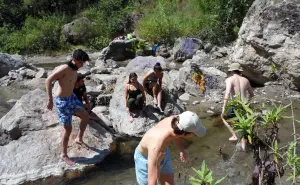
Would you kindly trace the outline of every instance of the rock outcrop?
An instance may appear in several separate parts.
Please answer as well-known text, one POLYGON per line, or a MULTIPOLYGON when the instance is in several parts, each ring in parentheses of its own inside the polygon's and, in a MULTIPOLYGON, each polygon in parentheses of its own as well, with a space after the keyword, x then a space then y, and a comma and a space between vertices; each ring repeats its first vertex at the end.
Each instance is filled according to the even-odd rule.
POLYGON ((178 114, 184 110, 184 107, 176 94, 174 85, 172 83, 174 79, 169 72, 164 72, 163 85, 164 92, 163 93, 163 102, 162 107, 164 111, 164 114, 160 113, 157 108, 154 107, 153 103, 153 99, 150 95, 146 95, 146 105, 142 114, 136 114, 140 116, 134 118, 133 124, 129 120, 129 115, 125 108, 124 99, 124 87, 128 81, 128 77, 131 72, 137 73, 139 82, 142 83, 142 79, 147 72, 152 69, 156 62, 161 61, 162 68, 166 66, 162 57, 137 57, 128 64, 125 71, 120 74, 117 80, 109 107, 109 114, 112 121, 113 126, 116 131, 122 134, 127 134, 127 135, 140 137, 150 128, 160 120, 166 116, 173 114, 178 114))
POLYGON ((175 43, 173 48, 173 52, 175 61, 180 62, 182 62, 186 60, 187 59, 192 59, 193 56, 197 51, 198 50, 203 48, 203 45, 201 40, 193 38, 178 38, 175 43))
POLYGON ((5 76, 8 75, 9 71, 13 70, 18 69, 21 67, 25 66, 24 58, 20 55, 11 55, 3 53, 0 53, 0 78, 5 76))
POLYGON ((84 140, 88 144, 89 148, 75 146, 74 140, 78 131, 80 119, 73 116, 73 130, 69 140, 68 155, 77 163, 72 168, 60 160, 61 127, 58 122, 57 116, 55 115, 55 111, 50 111, 46 109, 46 93, 40 89, 36 89, 23 96, 5 116, 0 119, 0 154, 1 158, 0 163, 0 184, 20 184, 26 181, 31 181, 52 176, 64 175, 68 170, 81 170, 88 166, 101 161, 109 152, 109 147, 112 142, 112 135, 105 130, 97 123, 90 121, 84 136, 84 140))
POLYGON ((235 51, 232 56, 232 59, 239 62, 243 65, 245 74, 250 80, 262 86, 266 82, 274 79, 274 76, 281 76, 284 78, 294 78, 293 83, 298 90, 300 89, 300 64, 299 60, 300 56, 300 5, 299 0, 282 1, 264 0, 256 0, 248 12, 239 31, 239 36, 234 49, 235 51))

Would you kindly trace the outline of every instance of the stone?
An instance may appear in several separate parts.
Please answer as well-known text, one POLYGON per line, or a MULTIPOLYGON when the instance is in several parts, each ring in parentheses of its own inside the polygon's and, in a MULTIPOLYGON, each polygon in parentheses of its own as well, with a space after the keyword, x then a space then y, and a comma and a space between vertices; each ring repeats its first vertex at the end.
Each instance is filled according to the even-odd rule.
POLYGON ((103 105, 108 106, 110 101, 112 97, 112 94, 100 94, 96 99, 96 105, 103 105))
POLYGON ((35 77, 37 73, 36 71, 29 69, 25 69, 26 74, 25 72, 26 79, 27 78, 31 79, 35 78, 35 77))
POLYGON ((173 48, 173 52, 175 61, 180 62, 182 62, 186 60, 187 59, 192 59, 193 55, 197 52, 198 49, 202 49, 203 48, 202 41, 198 39, 192 38, 185 38, 181 37, 176 40, 173 48))
POLYGON ((109 154, 109 149, 110 145, 113 141, 111 134, 94 122, 90 120, 84 135, 84 139, 91 149, 87 150, 86 148, 77 146, 74 141, 79 128, 80 119, 74 116, 72 124, 73 128, 69 143, 68 154, 77 164, 73 166, 68 165, 60 159, 61 131, 61 126, 58 121, 55 111, 50 111, 46 109, 47 97, 46 92, 39 89, 36 89, 21 97, 10 111, 0 119, 0 154, 1 158, 0 163, 0 184, 22 184, 28 181, 33 181, 46 178, 52 176, 61 176, 65 174, 69 171, 81 171, 88 167, 100 162, 109 154))
POLYGON ((92 23, 88 18, 84 17, 72 21, 73 22, 69 23, 64 25, 62 31, 64 38, 65 41, 70 43, 73 44, 82 44, 88 40, 90 36, 91 36, 88 28, 92 25, 92 23))
POLYGON ((213 46, 211 43, 206 43, 204 46, 204 50, 207 54, 208 53, 212 50, 213 46))
POLYGON ((279 1, 275 4, 273 0, 256 0, 249 10, 243 22, 238 34, 238 38, 234 47, 234 51, 230 58, 234 61, 241 63, 244 70, 243 74, 253 82, 259 85, 264 85, 265 82, 276 80, 271 77, 273 72, 277 75, 287 74, 286 80, 293 78, 293 83, 296 89, 300 90, 300 65, 299 61, 300 55, 300 25, 295 23, 300 22, 300 15, 299 0, 279 1), (275 72, 272 70, 272 66, 276 66, 275 72))
POLYGON ((145 56, 147 57, 141 56, 139 56, 130 61, 126 67, 127 70, 134 71, 139 71, 147 69, 153 69, 153 68, 156 63, 160 63, 161 66, 164 70, 166 67, 166 63, 164 58, 160 56, 155 57, 151 56, 145 56))
POLYGON ((196 105, 201 103, 199 101, 195 101, 191 104, 196 105))
POLYGON ((183 94, 178 98, 183 101, 188 101, 190 96, 188 93, 185 93, 183 94))
POLYGON ((92 68, 91 69, 91 73, 96 74, 110 74, 111 72, 112 71, 107 68, 99 67, 94 67, 92 68))
POLYGON ((117 62, 111 59, 105 60, 97 59, 95 63, 95 66, 101 68, 101 69, 110 68, 117 68, 119 67, 117 63, 115 63, 117 62))
POLYGON ((133 49, 134 45, 134 43, 138 42, 138 39, 132 39, 128 40, 114 40, 110 43, 108 47, 107 47, 102 50, 100 55, 98 59, 96 60, 101 60, 105 61, 109 59, 111 59, 115 61, 123 61, 127 59, 131 59, 135 57, 135 53, 133 49))
POLYGON ((170 53, 165 45, 161 45, 157 48, 156 52, 156 56, 160 56, 164 58, 167 58, 171 56, 170 53))
POLYGON ((125 71, 119 75, 115 87, 109 106, 109 112, 110 118, 114 128, 117 132, 121 134, 125 134, 131 136, 140 137, 150 128, 166 116, 174 115, 179 114, 185 110, 183 105, 180 100, 178 102, 178 92, 173 84, 174 80, 174 76, 178 76, 178 71, 172 71, 168 72, 164 71, 163 84, 163 97, 162 106, 164 113, 160 113, 153 103, 153 99, 150 95, 146 94, 146 105, 143 109, 143 115, 140 115, 137 111, 137 115, 134 119, 133 123, 130 123, 129 119, 129 115, 126 109, 124 101, 124 87, 128 81, 128 77, 131 72, 137 73, 139 83, 147 72, 154 67, 151 65, 145 65, 143 64, 135 66, 131 63, 135 63, 135 59, 128 63, 128 64, 125 71), (128 67, 130 66, 134 66, 136 67, 128 67))
MULTIPOLYGON (((102 92, 103 94, 103 90, 96 88, 98 87, 90 86, 86 86, 86 90, 87 94, 93 96, 97 96, 101 94, 102 92)), ((101 84, 102 86, 104 85, 102 84, 101 84)))
POLYGON ((24 66, 25 66, 25 60, 23 56, 19 55, 11 55, 4 53, 0 53, 0 78, 5 76, 8 75, 9 71, 14 70, 15 70, 24 66))
POLYGON ((38 72, 36 73, 35 78, 47 78, 47 71, 43 68, 38 68, 38 72))
POLYGON ((12 106, 19 100, 13 99, 11 99, 6 102, 6 103, 11 106, 12 106))

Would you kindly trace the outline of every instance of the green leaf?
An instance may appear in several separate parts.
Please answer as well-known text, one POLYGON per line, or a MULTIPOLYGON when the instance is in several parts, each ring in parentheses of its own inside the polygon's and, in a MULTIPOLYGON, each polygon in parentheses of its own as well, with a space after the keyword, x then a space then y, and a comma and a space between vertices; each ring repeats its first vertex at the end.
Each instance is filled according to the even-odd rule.
POLYGON ((227 175, 222 178, 218 180, 213 184, 216 185, 222 182, 227 176, 227 175))

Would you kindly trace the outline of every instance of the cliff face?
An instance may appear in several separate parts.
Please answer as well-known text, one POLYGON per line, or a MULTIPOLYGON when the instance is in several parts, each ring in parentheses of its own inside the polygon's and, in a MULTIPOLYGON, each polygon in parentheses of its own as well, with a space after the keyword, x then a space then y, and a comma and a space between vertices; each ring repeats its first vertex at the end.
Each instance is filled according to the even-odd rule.
POLYGON ((286 79, 294 78, 293 83, 295 88, 300 89, 300 61, 299 63, 300 55, 300 0, 295 0, 283 1, 277 0, 256 0, 253 4, 243 21, 235 47, 234 52, 231 56, 232 60, 240 62, 243 66, 247 77, 258 84, 262 85, 268 81, 274 80, 274 75, 278 77, 279 75, 286 79))

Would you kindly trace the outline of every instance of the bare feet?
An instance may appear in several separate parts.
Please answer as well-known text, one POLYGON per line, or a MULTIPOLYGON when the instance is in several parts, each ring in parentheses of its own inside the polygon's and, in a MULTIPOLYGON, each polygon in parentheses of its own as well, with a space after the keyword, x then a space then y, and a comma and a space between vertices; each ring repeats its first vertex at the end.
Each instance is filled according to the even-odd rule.
POLYGON ((159 111, 162 113, 164 113, 164 112, 160 106, 158 106, 159 111))
POLYGON ((89 150, 89 146, 81 140, 80 141, 77 137, 75 140, 75 143, 83 147, 88 150, 89 150))
POLYGON ((129 119, 132 124, 133 121, 133 117, 134 116, 130 115, 130 119, 129 119))
POLYGON ((68 164, 68 165, 73 166, 75 165, 75 162, 70 159, 67 155, 61 154, 60 156, 62 160, 68 164))
POLYGON ((246 150, 247 140, 243 138, 242 139, 241 142, 242 144, 242 148, 245 152, 246 150))
POLYGON ((231 137, 230 136, 229 141, 235 142, 236 141, 238 141, 237 135, 236 137, 235 135, 231 137))

